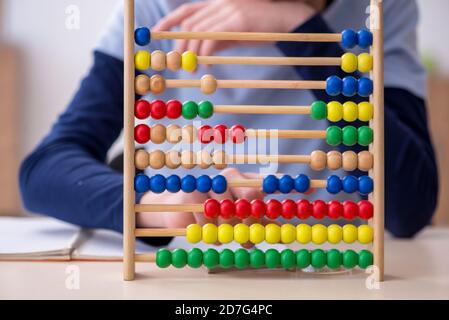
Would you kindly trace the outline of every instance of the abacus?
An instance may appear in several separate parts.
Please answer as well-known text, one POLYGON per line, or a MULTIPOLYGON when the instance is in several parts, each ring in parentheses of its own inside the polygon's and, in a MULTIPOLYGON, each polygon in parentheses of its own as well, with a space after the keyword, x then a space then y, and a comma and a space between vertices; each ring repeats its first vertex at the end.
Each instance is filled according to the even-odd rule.
POLYGON ((136 261, 152 262, 162 269, 171 266, 176 268, 191 267, 251 269, 263 268, 292 269, 344 269, 377 267, 378 280, 383 282, 384 272, 384 144, 383 13, 382 0, 371 0, 370 13, 370 30, 364 29, 358 32, 348 29, 339 34, 296 34, 227 32, 152 32, 144 26, 134 30, 134 0, 125 0, 125 23, 124 160, 124 280, 134 280, 136 261), (337 58, 311 57, 298 58, 284 57, 238 57, 198 56, 192 52, 179 53, 173 51, 166 54, 158 50, 151 53, 142 50, 135 52, 135 43, 140 46, 162 39, 196 39, 262 41, 339 42, 346 50, 358 46, 371 51, 357 56, 349 52, 337 58), (331 97, 342 95, 349 98, 358 95, 369 100, 358 104, 350 101, 345 103, 316 101, 309 106, 215 105, 211 101, 193 102, 135 100, 135 95, 158 94, 168 88, 198 88, 206 95, 225 88, 324 90, 331 97), (333 76, 324 81, 236 80, 222 80, 206 74, 198 80, 167 79, 157 74, 150 77, 144 74, 135 75, 135 70, 180 70, 193 71, 201 64, 304 65, 313 66, 340 66, 348 76, 343 79, 333 76), (318 150, 306 155, 275 155, 227 154, 221 150, 210 153, 204 150, 198 152, 184 151, 136 150, 135 144, 156 144, 198 141, 202 144, 244 143, 248 139, 267 136, 282 139, 323 139, 331 146, 369 146, 369 150, 358 153, 333 151, 327 153, 318 150), (368 124, 359 128, 349 125, 342 127, 332 125, 326 130, 270 130, 247 128, 238 124, 228 129, 225 125, 195 127, 191 124, 181 128, 175 124, 165 127, 159 123, 150 128, 147 124, 135 125, 135 119, 177 119, 181 117, 191 120, 197 117, 208 119, 216 113, 309 115, 313 120, 344 121, 349 124, 358 120, 368 124), (359 193, 369 198, 357 203, 353 202, 293 200, 280 201, 273 199, 267 201, 246 199, 216 201, 211 198, 202 204, 135 204, 136 193, 194 192, 223 194, 230 187, 249 187, 262 189, 266 194, 279 193, 306 193, 312 188, 322 188, 331 194, 344 193, 359 193), (307 164, 314 171, 327 170, 363 171, 366 175, 329 176, 327 180, 315 180, 303 174, 293 177, 289 175, 269 175, 255 179, 241 179, 227 180, 223 175, 194 177, 190 175, 165 177, 156 173, 150 177, 144 174, 136 174, 136 170, 182 167, 187 170, 194 167, 223 169, 230 163, 245 163, 250 161, 257 163, 269 162, 307 164), (336 249, 324 250, 319 249, 294 251, 290 249, 279 251, 273 248, 263 251, 258 249, 218 250, 211 248, 204 251, 197 248, 168 250, 160 249, 157 253, 135 254, 135 237, 157 237, 161 236, 183 236, 192 244, 203 242, 208 244, 236 242, 258 244, 264 241, 269 244, 313 243, 317 245, 358 242, 371 247, 357 252, 350 249, 343 252, 336 249), (203 213, 207 219, 245 219, 251 217, 259 220, 265 217, 273 220, 298 218, 304 222, 299 224, 260 224, 192 224, 184 228, 136 228, 135 218, 137 211, 147 215, 156 212, 182 212, 203 213), (350 223, 344 225, 305 224, 308 218, 321 219, 325 218, 351 220, 358 218, 366 222, 358 226, 350 223), (355 78, 349 75, 355 72, 370 73, 370 77, 355 78))

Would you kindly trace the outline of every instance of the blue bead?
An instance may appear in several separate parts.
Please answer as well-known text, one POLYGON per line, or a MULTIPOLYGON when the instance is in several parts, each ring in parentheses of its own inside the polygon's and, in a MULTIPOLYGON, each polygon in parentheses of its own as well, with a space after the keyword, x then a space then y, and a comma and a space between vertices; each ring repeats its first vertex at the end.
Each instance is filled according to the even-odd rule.
POLYGON ((287 194, 291 192, 294 188, 295 183, 294 179, 291 176, 287 175, 283 175, 279 180, 279 191, 284 194, 287 194))
POLYGON ((198 177, 196 183, 196 187, 199 192, 203 193, 207 193, 211 190, 212 186, 212 180, 209 176, 205 175, 201 175, 203 176, 198 177))
POLYGON ((147 176, 143 174, 138 174, 137 176, 136 174, 134 181, 134 185, 135 191, 139 193, 142 193, 146 192, 150 190, 150 178, 147 176))
POLYGON ((351 49, 358 45, 358 36, 356 32, 354 30, 350 29, 347 29, 342 32, 342 44, 343 48, 347 49, 351 49))
POLYGON ((365 29, 361 29, 358 33, 358 44, 361 48, 366 49, 373 45, 373 35, 369 30, 365 29))
POLYGON ((359 96, 364 97, 369 97, 373 92, 373 83, 371 79, 364 77, 363 77, 359 79, 358 84, 358 92, 359 96))
POLYGON ((359 189, 359 185, 358 180, 356 177, 352 176, 347 176, 343 178, 342 183, 344 192, 349 193, 349 194, 357 192, 359 189))
POLYGON ((138 46, 143 46, 148 45, 151 41, 151 33, 149 29, 145 27, 141 27, 136 29, 134 35, 136 44, 140 45, 138 46))
POLYGON ((326 91, 328 95, 333 96, 337 96, 342 93, 343 87, 343 82, 339 77, 335 76, 332 76, 328 78, 326 82, 326 91))
POLYGON ((212 191, 217 194, 222 194, 226 192, 227 188, 227 181, 225 177, 221 175, 218 175, 213 178, 212 179, 212 191))
POLYGON ((263 180, 263 192, 269 194, 275 193, 279 188, 279 180, 276 176, 272 175, 267 175, 263 180))
POLYGON ((187 193, 191 193, 196 190, 196 179, 194 176, 190 175, 185 175, 181 180, 181 188, 183 192, 187 193))
POLYGON ((342 187, 342 182, 340 178, 338 176, 332 175, 333 176, 329 176, 327 180, 327 185, 326 190, 331 194, 337 194, 342 191, 343 185, 342 187))
POLYGON ((181 189, 181 180, 179 176, 175 175, 170 175, 166 180, 166 190, 172 193, 176 193, 180 191, 181 189))
POLYGON ((300 193, 304 193, 308 191, 310 188, 310 181, 309 177, 303 174, 299 174, 295 179, 295 190, 300 193))
POLYGON ((373 192, 373 188, 374 186, 372 178, 368 176, 361 176, 359 179, 359 184, 358 182, 359 188, 359 193, 363 195, 367 195, 373 192))
POLYGON ((166 189, 166 178, 163 176, 159 174, 158 174, 154 176, 152 176, 150 181, 151 191, 154 193, 161 193, 165 191, 166 189))
POLYGON ((359 84, 357 79, 351 76, 350 76, 343 78, 343 87, 342 92, 345 97, 352 97, 356 95, 358 91, 358 86, 359 84))

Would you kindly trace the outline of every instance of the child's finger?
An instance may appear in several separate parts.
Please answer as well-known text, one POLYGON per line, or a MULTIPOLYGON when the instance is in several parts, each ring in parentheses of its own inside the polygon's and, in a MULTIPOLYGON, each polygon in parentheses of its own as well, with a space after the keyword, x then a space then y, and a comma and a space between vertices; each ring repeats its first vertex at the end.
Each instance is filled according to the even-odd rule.
POLYGON ((188 17, 207 5, 207 2, 198 2, 196 3, 191 3, 182 5, 172 12, 163 18, 159 20, 159 21, 152 29, 152 31, 169 31, 174 27, 179 25, 188 17))

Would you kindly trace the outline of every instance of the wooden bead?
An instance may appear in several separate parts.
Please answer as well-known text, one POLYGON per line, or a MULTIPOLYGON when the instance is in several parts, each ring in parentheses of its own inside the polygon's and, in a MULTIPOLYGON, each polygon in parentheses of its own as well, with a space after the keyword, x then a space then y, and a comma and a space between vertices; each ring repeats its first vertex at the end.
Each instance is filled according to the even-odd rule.
POLYGON ((146 169, 148 167, 149 163, 149 155, 147 151, 143 150, 137 150, 135 154, 135 165, 137 169, 142 170, 146 169))
POLYGON ((368 151, 363 151, 358 154, 358 166, 359 170, 367 172, 373 168, 373 161, 374 163, 373 155, 368 151))
POLYGON ((342 156, 340 152, 336 151, 331 151, 327 153, 327 165, 330 170, 337 170, 341 168, 342 166, 342 156))
POLYGON ((149 156, 149 166, 153 169, 160 169, 164 167, 165 165, 165 153, 160 150, 154 150, 156 151, 152 151, 149 156))
POLYGON ((135 92, 139 95, 144 95, 148 93, 150 91, 151 87, 151 82, 150 78, 146 75, 138 75, 135 79, 135 92))
POLYGON ((201 150, 197 152, 196 157, 198 165, 201 169, 207 169, 213 164, 212 157, 209 151, 205 150, 201 150))
POLYGON ((216 91, 217 87, 218 86, 217 81, 214 76, 210 75, 204 75, 201 79, 201 89, 202 93, 207 94, 212 94, 216 91))
POLYGON ((187 125, 182 128, 182 141, 185 143, 191 144, 195 141, 197 140, 197 129, 192 125, 187 125))
POLYGON ((196 165, 196 157, 194 152, 192 151, 184 150, 186 151, 182 151, 181 156, 181 164, 183 168, 187 169, 191 169, 195 167, 196 165))
POLYGON ((167 126, 166 131, 166 138, 169 143, 173 144, 178 143, 181 141, 182 137, 182 132, 181 128, 177 125, 175 124, 171 124, 167 126))
POLYGON ((356 153, 352 151, 347 151, 342 154, 342 159, 343 169, 348 172, 351 172, 356 170, 358 166, 358 157, 356 153))
POLYGON ((181 164, 181 153, 175 150, 169 150, 165 155, 165 166, 171 169, 178 169, 181 164))
POLYGON ((165 91, 166 85, 164 77, 163 77, 160 75, 153 75, 150 80, 150 84, 151 92, 154 94, 159 94, 165 91))
POLYGON ((222 170, 226 168, 227 166, 227 157, 225 151, 221 150, 217 150, 213 152, 212 156, 212 160, 214 164, 214 167, 218 170, 222 170))
POLYGON ((161 71, 165 70, 166 66, 166 56, 164 52, 160 50, 157 50, 151 53, 151 66, 153 70, 157 71, 161 71))
POLYGON ((176 51, 171 51, 167 54, 166 59, 166 63, 167 67, 169 70, 174 72, 180 70, 182 66, 182 58, 180 53, 176 51))
POLYGON ((161 124, 157 124, 151 128, 151 139, 152 143, 157 144, 161 144, 165 142, 166 140, 166 127, 161 124))
POLYGON ((310 156, 311 157, 310 164, 311 169, 317 171, 321 171, 325 169, 327 165, 327 157, 325 152, 318 150, 314 151, 313 151, 310 156))

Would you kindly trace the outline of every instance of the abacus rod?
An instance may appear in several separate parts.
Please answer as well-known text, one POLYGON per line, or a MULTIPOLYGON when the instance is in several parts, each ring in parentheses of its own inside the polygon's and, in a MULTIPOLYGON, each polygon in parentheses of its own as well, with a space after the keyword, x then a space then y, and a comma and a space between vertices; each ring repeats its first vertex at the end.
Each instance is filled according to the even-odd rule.
POLYGON ((155 263, 156 261, 156 254, 154 253, 147 253, 143 254, 135 254, 134 256, 134 260, 137 262, 144 262, 155 263))
POLYGON ((311 112, 311 106, 285 106, 263 105, 214 105, 214 113, 229 114, 294 114, 309 115, 311 112))
POLYGON ((297 66, 340 66, 342 62, 342 59, 338 57, 337 58, 329 57, 247 57, 225 56, 198 56, 197 59, 198 64, 211 65, 274 65, 297 66))
POLYGON ((186 212, 203 213, 204 209, 202 204, 136 204, 134 207, 135 212, 175 212, 182 213, 186 212))
POLYGON ((186 229, 184 228, 137 228, 134 233, 135 237, 171 237, 182 236, 186 236, 186 229))
POLYGON ((253 154, 255 155, 245 154, 237 154, 235 155, 231 155, 227 157, 232 161, 225 163, 227 164, 250 163, 286 163, 290 164, 297 163, 302 163, 309 164, 312 158, 308 155, 261 155, 253 154))
MULTIPOLYGON (((217 80, 217 88, 224 89, 236 89, 240 88, 245 89, 293 89, 316 90, 322 90, 326 89, 326 81, 308 81, 286 80, 217 80)), ((181 79, 169 79, 165 80, 166 88, 201 88, 201 80, 181 79)))
POLYGON ((243 32, 173 32, 161 31, 159 32, 152 32, 151 35, 152 40, 209 40, 232 41, 249 41, 272 42, 282 41, 295 42, 341 42, 342 38, 341 34, 335 33, 265 33, 243 32))
POLYGON ((272 129, 268 130, 262 129, 247 129, 245 132, 245 136, 248 138, 255 138, 253 137, 262 138, 267 138, 271 137, 272 138, 276 137, 282 139, 325 139, 327 134, 325 130, 276 130, 272 129))

